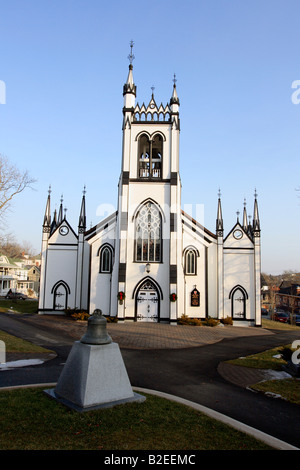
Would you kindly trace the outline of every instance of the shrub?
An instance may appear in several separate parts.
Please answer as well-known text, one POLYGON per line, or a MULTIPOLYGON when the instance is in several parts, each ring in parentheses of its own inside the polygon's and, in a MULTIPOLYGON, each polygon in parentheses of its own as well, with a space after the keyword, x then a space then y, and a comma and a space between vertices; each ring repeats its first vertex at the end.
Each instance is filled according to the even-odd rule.
POLYGON ((117 316, 112 316, 108 315, 107 317, 105 314, 105 317, 107 321, 107 323, 117 323, 118 321, 118 320, 117 316))
POLYGON ((178 321, 178 324, 185 325, 189 324, 189 317, 187 315, 183 314, 178 321))
POLYGON ((178 324, 183 325, 189 325, 198 326, 202 326, 202 322, 201 319, 197 318, 193 318, 189 317, 185 314, 183 314, 178 321, 178 324))
POLYGON ((72 318, 76 320, 80 320, 83 321, 88 320, 88 319, 90 315, 85 311, 78 311, 72 314, 71 315, 72 318))
POLYGON ((190 324, 196 326, 202 326, 202 320, 198 318, 191 318, 190 321, 189 325, 190 324))
POLYGON ((211 326, 212 327, 216 326, 220 323, 219 320, 216 319, 211 317, 209 317, 204 320, 204 324, 207 326, 211 326))
POLYGON ((220 320, 222 324, 223 323, 225 325, 233 325, 233 322, 232 317, 228 316, 227 317, 220 320))

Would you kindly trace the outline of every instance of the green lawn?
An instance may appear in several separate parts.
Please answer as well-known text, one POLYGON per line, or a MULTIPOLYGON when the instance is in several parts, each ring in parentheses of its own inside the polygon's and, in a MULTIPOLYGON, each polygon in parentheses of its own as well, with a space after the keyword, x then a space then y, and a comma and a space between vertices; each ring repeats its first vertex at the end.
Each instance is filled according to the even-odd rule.
POLYGON ((36 313, 38 309, 38 301, 36 300, 29 300, 31 299, 22 300, 16 299, 18 300, 5 299, 1 298, 0 301, 0 312, 4 312, 4 313, 8 312, 17 313, 36 313))
MULTIPOLYGON (((269 369, 277 371, 282 371, 286 361, 280 356, 284 348, 291 349, 291 344, 285 346, 281 346, 256 354, 232 360, 226 362, 241 366, 262 369, 269 369)), ((276 395, 280 395, 283 399, 299 405, 300 403, 300 382, 299 378, 288 378, 276 380, 269 380, 252 385, 251 388, 260 391, 267 393, 268 392, 276 395)), ((282 325, 283 329, 287 325, 282 325)))
POLYGON ((147 399, 142 403, 132 403, 118 406, 113 408, 81 413, 68 409, 46 395, 41 388, 28 388, 0 392, 1 431, 0 450, 141 450, 266 450, 271 448, 257 440, 184 405, 150 395, 146 395, 147 399))
MULTIPOLYGON (((158 397, 147 395, 147 400, 142 403, 132 403, 108 409, 80 413, 66 408, 44 394, 43 388, 24 388, 26 389, 0 390, 1 435, 0 440, 0 450, 102 450, 229 450, 246 450, 271 449, 267 445, 253 438, 186 406, 158 397)), ((281 360, 274 358, 280 348, 235 361, 251 367, 281 368, 281 360)), ((5 342, 7 351, 18 352, 44 352, 42 348, 0 331, 0 340, 5 342)), ((299 391, 292 386, 289 400, 299 403, 294 398, 299 396, 299 391)), ((20 311, 28 302, 18 301, 20 311)), ((279 381, 281 386, 287 381, 279 381)))
POLYGON ((49 352, 50 351, 32 343, 28 341, 16 337, 5 332, 0 330, 0 340, 5 343, 5 349, 6 353, 43 353, 49 352))

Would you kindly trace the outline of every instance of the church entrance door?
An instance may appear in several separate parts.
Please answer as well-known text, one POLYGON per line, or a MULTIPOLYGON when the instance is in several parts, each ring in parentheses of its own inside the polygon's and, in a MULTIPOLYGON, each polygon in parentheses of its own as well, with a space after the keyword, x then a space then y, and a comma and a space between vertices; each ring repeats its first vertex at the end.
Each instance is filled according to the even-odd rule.
POLYGON ((63 310, 67 308, 67 291, 64 285, 63 284, 59 284, 56 288, 54 292, 54 309, 57 310, 63 310))
POLYGON ((137 294, 137 321, 150 322, 158 322, 158 313, 159 301, 158 292, 150 281, 146 281, 140 288, 137 294))

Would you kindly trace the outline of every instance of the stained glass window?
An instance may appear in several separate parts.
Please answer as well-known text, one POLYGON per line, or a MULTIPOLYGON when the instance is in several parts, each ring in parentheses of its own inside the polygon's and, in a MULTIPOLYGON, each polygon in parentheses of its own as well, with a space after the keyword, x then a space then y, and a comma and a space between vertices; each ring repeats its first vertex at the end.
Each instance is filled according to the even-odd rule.
POLYGON ((136 220, 136 255, 135 257, 136 261, 155 262, 161 262, 161 216, 157 207, 153 203, 149 202, 142 206, 137 215, 136 220))

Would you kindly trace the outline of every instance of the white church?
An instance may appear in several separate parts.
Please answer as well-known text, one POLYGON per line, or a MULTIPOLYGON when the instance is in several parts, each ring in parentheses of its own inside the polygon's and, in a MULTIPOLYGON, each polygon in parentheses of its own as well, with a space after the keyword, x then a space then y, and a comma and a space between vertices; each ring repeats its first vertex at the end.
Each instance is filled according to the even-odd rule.
POLYGON ((157 106, 153 93, 148 106, 136 104, 136 86, 134 82, 132 61, 133 57, 131 48, 129 71, 127 80, 123 87, 124 98, 122 136, 123 140, 121 172, 118 187, 118 210, 89 230, 86 225, 85 190, 82 199, 78 227, 74 230, 68 222, 61 203, 59 213, 51 215, 50 201, 51 195, 49 191, 43 225, 42 250, 39 308, 39 314, 64 314, 67 308, 87 310, 91 315, 97 307, 106 316, 117 316, 118 321, 163 322, 176 324, 183 314, 189 317, 202 319, 209 317, 220 319, 231 317, 234 325, 249 326, 261 326, 260 280, 261 266, 260 226, 256 193, 254 197, 254 208, 252 222, 248 221, 245 204, 242 216, 226 236, 224 232, 220 194, 216 206, 216 225, 214 233, 203 226, 181 209, 181 183, 179 169, 180 106, 175 79, 170 101, 165 105, 157 106))

